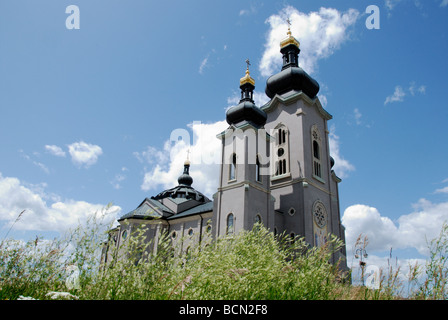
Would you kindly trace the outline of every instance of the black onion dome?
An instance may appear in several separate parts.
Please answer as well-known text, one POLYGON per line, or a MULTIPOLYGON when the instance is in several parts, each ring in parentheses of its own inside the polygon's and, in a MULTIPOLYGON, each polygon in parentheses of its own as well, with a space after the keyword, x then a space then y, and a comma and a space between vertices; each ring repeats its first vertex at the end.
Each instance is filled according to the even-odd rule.
POLYGON ((181 174, 183 175, 179 176, 178 181, 179 185, 191 186, 193 182, 193 180, 191 176, 187 174, 181 174))
POLYGON ((281 72, 278 73, 269 77, 266 83, 266 87, 265 92, 268 97, 272 99, 277 94, 283 94, 292 90, 304 92, 308 97, 313 98, 316 96, 319 91, 319 83, 306 73, 303 69, 299 67, 298 60, 298 56, 300 52, 299 48, 300 44, 291 34, 291 32, 288 27, 288 37, 281 42, 281 52, 283 56, 283 64, 281 72))
POLYGON ((241 99, 238 105, 231 107, 226 113, 226 120, 228 124, 235 124, 239 123, 243 121, 251 122, 257 126, 262 126, 266 123, 267 117, 266 113, 262 110, 258 108, 255 104, 253 100, 253 91, 255 87, 254 85, 255 83, 254 79, 250 77, 249 70, 247 67, 246 74, 244 77, 240 79, 241 99))
POLYGON ((192 185, 193 181, 192 177, 189 174, 189 170, 190 164, 189 160, 186 160, 184 163, 184 170, 183 174, 179 176, 178 181, 179 185, 183 186, 187 186, 189 187, 192 185))
POLYGON ((295 67, 291 66, 272 76, 268 78, 266 86, 265 92, 268 97, 272 99, 276 94, 282 94, 292 90, 304 92, 308 97, 313 98, 316 96, 319 91, 319 85, 316 80, 310 77, 303 69, 299 67, 295 67))
POLYGON ((234 106, 229 109, 226 114, 226 119, 229 124, 235 124, 240 122, 245 121, 251 122, 258 126, 263 126, 266 122, 267 117, 266 113, 257 107, 256 107, 254 103, 250 101, 242 101, 236 106, 234 106))

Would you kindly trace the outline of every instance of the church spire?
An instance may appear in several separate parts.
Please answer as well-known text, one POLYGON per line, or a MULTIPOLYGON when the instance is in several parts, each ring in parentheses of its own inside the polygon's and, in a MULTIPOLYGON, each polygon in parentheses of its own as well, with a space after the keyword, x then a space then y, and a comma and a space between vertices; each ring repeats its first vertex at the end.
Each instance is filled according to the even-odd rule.
POLYGON ((189 187, 192 185, 193 181, 192 177, 189 174, 190 163, 189 158, 189 153, 190 151, 188 150, 187 158, 184 163, 184 170, 182 175, 180 177, 179 175, 178 181, 179 185, 184 185, 189 187))
POLYGON ((246 59, 247 68, 246 69, 245 76, 240 79, 241 99, 238 105, 232 107, 227 111, 226 115, 226 119, 228 123, 234 125, 245 122, 249 122, 259 127, 263 126, 266 122, 267 117, 266 113, 254 105, 253 94, 255 87, 255 81, 250 75, 249 67, 250 63, 249 59, 246 59))
POLYGON ((299 41, 293 36, 290 29, 291 23, 288 17, 287 21, 288 25, 287 37, 280 42, 280 46, 281 50, 280 51, 283 55, 283 65, 282 70, 292 66, 294 67, 298 67, 298 55, 300 52, 300 48, 299 50, 300 45, 299 41))
POLYGON ((247 68, 245 74, 245 76, 240 79, 241 98, 240 102, 245 101, 249 101, 254 102, 253 99, 253 91, 255 87, 255 80, 250 76, 250 72, 249 69, 250 63, 249 59, 246 59, 247 68))
POLYGON ((281 95, 293 91, 305 93, 309 98, 314 99, 319 91, 319 85, 316 80, 309 76, 303 69, 299 67, 298 56, 301 50, 299 49, 300 43, 292 34, 290 27, 291 23, 289 19, 287 20, 288 26, 287 37, 280 42, 280 51, 283 56, 283 64, 281 72, 273 75, 267 79, 266 84, 265 93, 269 98, 273 99, 275 95, 281 95))

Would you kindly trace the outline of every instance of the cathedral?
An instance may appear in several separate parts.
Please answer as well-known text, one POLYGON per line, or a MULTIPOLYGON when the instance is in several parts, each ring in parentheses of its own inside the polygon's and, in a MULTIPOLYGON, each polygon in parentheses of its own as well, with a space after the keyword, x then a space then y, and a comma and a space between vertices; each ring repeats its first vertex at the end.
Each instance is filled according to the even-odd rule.
MULTIPOLYGON (((283 57, 283 65, 280 71, 267 79, 265 93, 271 100, 259 108, 252 99, 256 81, 250 76, 249 61, 245 75, 240 79, 241 101, 226 111, 226 119, 229 126, 224 132, 216 134, 222 143, 219 182, 216 192, 211 200, 193 187, 193 179, 189 173, 191 164, 187 158, 178 180, 178 185, 149 198, 145 198, 136 208, 118 219, 119 225, 109 233, 110 237, 103 249, 102 261, 107 263, 114 248, 120 248, 130 234, 142 224, 146 226, 145 236, 156 243, 162 232, 166 232, 174 243, 185 251, 194 243, 200 242, 206 236, 216 238, 243 230, 251 230, 256 223, 260 223, 276 234, 284 233, 293 237, 301 235, 310 246, 321 246, 326 242, 328 234, 333 234, 345 242, 345 232, 340 215, 338 185, 341 181, 332 169, 334 162, 329 153, 328 128, 327 121, 333 118, 322 106, 317 96, 320 85, 300 67, 298 62, 300 43, 293 37, 289 28, 287 36, 280 44, 280 52, 283 57)), ((341 258, 345 266, 345 246, 332 257, 335 263, 341 258)))

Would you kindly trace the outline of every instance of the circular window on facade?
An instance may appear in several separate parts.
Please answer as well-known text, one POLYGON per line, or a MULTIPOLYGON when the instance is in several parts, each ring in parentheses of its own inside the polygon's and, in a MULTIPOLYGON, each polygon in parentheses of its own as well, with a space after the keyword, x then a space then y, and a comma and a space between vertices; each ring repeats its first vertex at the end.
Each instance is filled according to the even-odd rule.
POLYGON ((317 226, 321 228, 325 227, 327 223, 327 216, 326 209, 322 202, 320 201, 316 201, 313 207, 313 214, 314 220, 317 226))
POLYGON ((210 233, 212 228, 211 225, 207 225, 206 230, 207 233, 210 233))
POLYGON ((191 227, 188 231, 188 235, 191 236, 192 236, 194 232, 192 228, 191 227))
POLYGON ((171 234, 171 238, 174 239, 175 239, 177 235, 176 231, 173 231, 171 234))
POLYGON ((291 216, 293 216, 296 212, 295 208, 291 207, 288 211, 288 214, 291 216))
POLYGON ((283 148, 279 148, 277 152, 278 157, 280 157, 284 155, 284 149, 283 148))
POLYGON ((127 230, 124 230, 122 233, 122 238, 124 241, 127 237, 127 230))

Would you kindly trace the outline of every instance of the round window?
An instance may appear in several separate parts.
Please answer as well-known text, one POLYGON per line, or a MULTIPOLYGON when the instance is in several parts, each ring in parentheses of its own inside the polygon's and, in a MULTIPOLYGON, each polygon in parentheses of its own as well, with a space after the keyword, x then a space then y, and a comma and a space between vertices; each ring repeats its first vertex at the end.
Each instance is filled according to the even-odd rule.
POLYGON ((319 228, 322 228, 326 226, 327 222, 327 216, 326 209, 322 202, 320 201, 316 201, 313 207, 313 212, 314 220, 316 224, 319 228))
POLYGON ((277 152, 278 157, 280 157, 284 155, 284 149, 283 148, 279 148, 277 152))
POLYGON ((188 235, 191 236, 192 236, 194 232, 192 228, 191 227, 188 231, 188 235))
POLYGON ((122 233, 122 238, 124 241, 127 237, 127 230, 124 230, 122 233))

